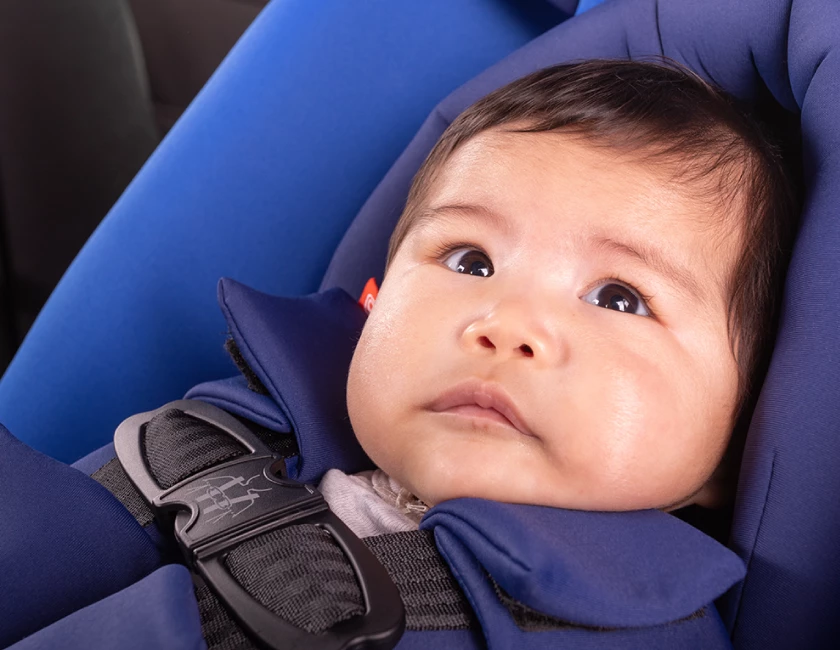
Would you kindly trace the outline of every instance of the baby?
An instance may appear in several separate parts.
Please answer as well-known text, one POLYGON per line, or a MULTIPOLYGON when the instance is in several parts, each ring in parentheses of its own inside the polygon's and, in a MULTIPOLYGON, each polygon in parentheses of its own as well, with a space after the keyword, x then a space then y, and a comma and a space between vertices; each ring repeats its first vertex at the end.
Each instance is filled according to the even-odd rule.
MULTIPOLYGON (((429 506, 459 496, 585 510, 676 509, 693 503, 714 508, 729 500, 744 427, 770 349, 784 257, 796 211, 790 185, 776 154, 757 127, 716 90, 690 72, 669 64, 616 61, 593 61, 544 69, 490 94, 459 116, 444 134, 417 175, 391 241, 385 278, 353 357, 347 389, 348 411, 359 441, 397 494, 401 486, 429 506)), ((330 501, 330 473, 321 485, 330 501)))

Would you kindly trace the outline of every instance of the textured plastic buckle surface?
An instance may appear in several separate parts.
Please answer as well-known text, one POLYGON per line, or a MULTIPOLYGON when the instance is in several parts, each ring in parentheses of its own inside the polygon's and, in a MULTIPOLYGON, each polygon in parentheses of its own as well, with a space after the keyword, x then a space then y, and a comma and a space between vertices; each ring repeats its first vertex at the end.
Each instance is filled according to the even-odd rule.
POLYGON ((266 647, 278 649, 311 649, 392 648, 399 640, 405 627, 405 614, 399 592, 382 565, 354 533, 332 513, 320 493, 311 486, 287 479, 284 460, 270 451, 247 427, 223 410, 198 400, 178 400, 153 411, 136 415, 121 423, 115 435, 115 449, 126 474, 162 523, 174 518, 175 536, 189 565, 202 577, 240 624, 266 647), (226 555, 241 543, 257 536, 293 524, 313 524, 329 532, 353 568, 364 601, 365 613, 339 623, 322 634, 312 634, 283 620, 253 598, 228 571, 225 562, 226 555), (143 447, 145 426, 157 415, 173 408, 205 422, 239 442, 249 453, 200 472, 167 489, 162 489, 149 471, 143 447))

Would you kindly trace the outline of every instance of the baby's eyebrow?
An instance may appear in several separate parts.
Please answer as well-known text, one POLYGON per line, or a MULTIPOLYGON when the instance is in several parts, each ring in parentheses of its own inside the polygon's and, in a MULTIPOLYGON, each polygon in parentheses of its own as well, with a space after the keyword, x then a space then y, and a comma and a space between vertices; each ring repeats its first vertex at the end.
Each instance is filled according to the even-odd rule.
POLYGON ((658 274, 672 280, 678 287, 691 296, 707 301, 709 297, 705 288, 688 268, 667 257, 657 248, 640 241, 619 241, 605 235, 592 235, 587 238, 589 244, 595 248, 605 249, 618 254, 638 260, 658 274))
POLYGON ((442 217, 458 216, 478 219, 505 234, 509 234, 511 230, 511 225, 504 215, 497 212, 484 205, 469 203, 458 203, 429 207, 419 212, 411 228, 422 228, 430 225, 442 217))

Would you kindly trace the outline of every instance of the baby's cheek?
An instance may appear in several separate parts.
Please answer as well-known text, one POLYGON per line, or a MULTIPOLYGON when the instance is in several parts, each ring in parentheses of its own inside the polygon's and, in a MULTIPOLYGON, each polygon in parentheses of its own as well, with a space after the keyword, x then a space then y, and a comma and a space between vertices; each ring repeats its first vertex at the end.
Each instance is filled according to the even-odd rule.
POLYGON ((368 331, 365 329, 353 356, 348 377, 347 390, 347 406, 351 424, 358 440, 368 455, 375 460, 374 456, 378 454, 379 440, 381 436, 379 432, 386 428, 388 412, 386 407, 387 401, 382 398, 382 387, 375 350, 369 345, 368 331))
POLYGON ((641 491, 648 487, 655 488, 685 455, 690 455, 693 451, 678 442, 692 425, 690 411, 686 410, 681 379, 663 370, 663 366, 649 361, 639 356, 622 365, 611 368, 603 397, 604 402, 595 425, 601 433, 603 477, 615 486, 641 491))

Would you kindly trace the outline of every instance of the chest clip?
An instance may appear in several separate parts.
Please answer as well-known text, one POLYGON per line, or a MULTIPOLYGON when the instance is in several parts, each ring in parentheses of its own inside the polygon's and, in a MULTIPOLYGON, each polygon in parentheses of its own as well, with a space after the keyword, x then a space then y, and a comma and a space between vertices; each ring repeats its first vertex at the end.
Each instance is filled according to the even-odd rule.
MULTIPOLYGON (((115 446, 118 457, 128 477, 152 509, 163 531, 174 518, 174 535, 190 568, 200 575, 244 630, 266 647, 274 649, 338 650, 362 648, 386 649, 394 647, 404 632, 405 614, 399 592, 384 567, 355 534, 333 513, 319 492, 313 486, 288 479, 284 460, 274 453, 242 423, 221 409, 198 400, 178 400, 153 411, 136 415, 124 421, 115 433, 115 446), (283 620, 256 600, 231 574, 225 562, 227 555, 239 545, 266 533, 291 525, 312 524, 328 532, 339 547, 354 571, 364 603, 364 613, 336 624, 321 634, 312 634, 283 620), (173 410, 180 411, 207 424, 215 434, 225 433, 245 449, 244 454, 203 470, 164 490, 156 481, 145 457, 145 429, 154 416, 173 410)), ((306 562, 306 549, 301 549, 301 562, 306 562)))

